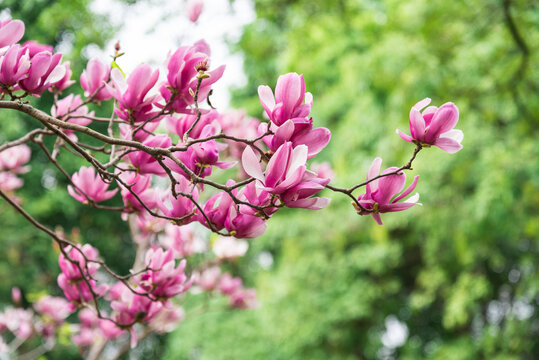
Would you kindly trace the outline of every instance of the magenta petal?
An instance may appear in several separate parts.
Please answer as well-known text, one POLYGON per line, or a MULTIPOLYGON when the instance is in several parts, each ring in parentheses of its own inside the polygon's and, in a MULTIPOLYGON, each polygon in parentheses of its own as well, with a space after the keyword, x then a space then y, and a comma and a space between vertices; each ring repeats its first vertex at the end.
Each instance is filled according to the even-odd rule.
POLYGON ((0 48, 11 45, 18 42, 23 36, 25 30, 25 26, 23 22, 19 20, 12 20, 0 29, 0 48))
MULTIPOLYGON (((405 174, 399 175, 391 175, 380 178, 378 185, 379 186, 378 191, 374 199, 377 202, 381 204, 388 204, 393 196, 394 196, 402 190, 404 186, 406 179, 405 174)), ((391 172, 398 168, 388 168, 381 174, 391 172)))
POLYGON ((410 136, 404 133, 398 129, 396 129, 396 133, 404 140, 408 142, 412 142, 413 140, 414 139, 410 136))
POLYGON ((285 143, 279 148, 271 158, 266 166, 266 170, 265 174, 266 176, 264 185, 271 188, 275 187, 278 181, 282 179, 286 171, 290 155, 291 149, 291 143, 285 143))
POLYGON ((376 212, 371 214, 373 215, 372 216, 378 224, 379 225, 383 225, 381 218, 380 213, 376 212))
POLYGON ((331 138, 331 133, 329 129, 321 127, 312 130, 306 133, 306 134, 295 139, 294 143, 299 145, 300 144, 305 144, 308 148, 308 159, 313 157, 326 147, 329 142, 331 138))
POLYGON ((439 137, 435 142, 434 145, 445 151, 449 153, 455 153, 462 149, 463 147, 461 144, 454 140, 450 138, 439 137))
POLYGON ((277 148, 285 142, 290 140, 294 132, 295 127, 293 121, 288 119, 285 123, 278 127, 278 128, 275 132, 275 134, 272 143, 273 148, 275 149, 277 148))
POLYGON ((270 87, 265 85, 260 85, 258 88, 258 92, 260 101, 268 116, 269 117, 271 118, 273 109, 275 108, 275 101, 273 93, 270 87))
POLYGON ((417 184, 419 176, 415 176, 413 181, 411 185, 399 195, 394 199, 393 198, 392 203, 396 203, 396 202, 410 194, 415 188, 417 184))
POLYGON ((423 117, 420 112, 416 109, 412 108, 410 112, 409 122, 410 126, 411 136, 415 139, 422 141, 423 141, 425 133, 425 121, 423 117))
POLYGON ((439 108, 434 115, 426 134, 425 138, 426 142, 430 143, 435 141, 440 135, 454 128, 454 127, 458 121, 459 115, 458 108, 452 103, 446 103, 439 108))
POLYGON ((250 146, 247 146, 244 150, 242 157, 242 165, 245 172, 250 176, 261 181, 264 181, 264 176, 258 158, 250 146))
POLYGON ((321 198, 315 197, 313 198, 302 199, 295 201, 291 201, 286 203, 286 206, 292 208, 302 208, 314 210, 319 210, 324 208, 330 203, 330 199, 328 198, 321 198))

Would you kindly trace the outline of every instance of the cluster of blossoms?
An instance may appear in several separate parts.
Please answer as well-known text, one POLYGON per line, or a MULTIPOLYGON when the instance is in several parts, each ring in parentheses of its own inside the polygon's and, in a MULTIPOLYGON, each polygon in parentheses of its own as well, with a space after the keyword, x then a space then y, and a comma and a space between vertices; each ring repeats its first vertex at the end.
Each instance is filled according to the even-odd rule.
POLYGON ((0 152, 0 190, 10 193, 23 186, 24 182, 18 175, 26 173, 30 170, 30 167, 26 165, 30 159, 31 155, 31 150, 26 144, 21 144, 6 149, 0 152))
POLYGON ((4 340, 11 337, 21 340, 30 340, 34 338, 41 338, 49 349, 52 348, 56 340, 57 333, 64 324, 68 316, 75 311, 75 307, 64 298, 48 296, 49 295, 41 296, 33 305, 33 307, 25 308, 22 307, 22 295, 20 289, 12 288, 12 297, 14 305, 6 308, 0 314, 0 356, 6 355, 14 351, 13 345, 18 346, 12 343, 8 345, 4 340))
MULTIPOLYGON (((69 182, 67 192, 77 201, 97 208, 121 212, 121 219, 128 221, 138 252, 130 275, 118 276, 99 258, 98 250, 88 244, 79 245, 53 235, 60 245, 58 284, 68 301, 47 297, 34 305, 35 312, 48 319, 39 326, 30 323, 34 313, 20 309, 6 310, 0 321, 0 329, 8 329, 23 339, 36 332, 51 337, 67 316, 77 308, 79 321, 72 341, 90 354, 97 338, 107 342, 130 334, 133 347, 140 336, 135 326, 159 333, 170 331, 185 315, 177 301, 192 293, 204 292, 226 296, 231 307, 246 309, 257 305, 255 290, 244 287, 242 279, 226 269, 229 263, 246 254, 249 243, 239 239, 260 237, 265 231, 269 219, 283 207, 319 210, 329 205, 330 199, 318 196, 325 188, 348 195, 358 215, 372 215, 378 224, 382 224, 380 213, 406 210, 417 204, 419 194, 408 197, 416 187, 418 177, 404 190, 407 171, 420 149, 434 145, 451 154, 461 149, 462 131, 453 129, 458 120, 458 110, 452 103, 424 108, 430 103, 430 98, 413 105, 410 115, 410 136, 396 130, 403 139, 416 145, 412 159, 402 168, 391 167, 381 172, 381 158, 374 159, 365 182, 345 189, 328 185, 335 175, 328 163, 316 164, 313 159, 329 144, 331 133, 326 127, 315 127, 311 115, 313 96, 308 92, 302 75, 289 73, 279 77, 274 90, 268 86, 260 86, 258 92, 265 119, 251 118, 242 110, 222 112, 212 107, 209 98, 213 84, 222 77, 226 66, 210 67, 210 47, 202 40, 172 52, 167 60, 165 74, 147 64, 139 65, 126 77, 115 62, 121 55, 117 46, 112 67, 97 59, 90 60, 79 79, 85 96, 61 93, 74 84, 68 62, 61 63, 62 56, 50 47, 32 42, 18 44, 24 33, 24 24, 16 19, 0 22, 0 92, 6 106, 28 113, 46 126, 38 132, 4 145, 0 153, 0 194, 6 201, 15 196, 11 193, 23 184, 18 175, 27 172, 31 149, 24 142, 36 141, 69 182), (50 116, 24 110, 34 108, 19 101, 28 96, 38 97, 47 89, 56 95, 50 116), (78 153, 89 163, 70 176, 55 158, 62 147, 78 153), (90 106, 112 101, 114 108, 110 119, 96 117, 90 106), (56 137, 54 148, 50 153, 40 139, 43 135, 56 137), (79 136, 89 136, 104 143, 100 148, 79 141, 79 136), (107 135, 100 133, 90 127, 97 121, 108 122, 107 135), (352 193, 364 185, 366 192, 358 196, 352 193), (211 232, 219 234, 213 243, 209 240, 211 232), (228 178, 224 185, 214 179, 228 178)), ((202 7, 200 0, 189 3, 189 17, 196 23, 202 7)))

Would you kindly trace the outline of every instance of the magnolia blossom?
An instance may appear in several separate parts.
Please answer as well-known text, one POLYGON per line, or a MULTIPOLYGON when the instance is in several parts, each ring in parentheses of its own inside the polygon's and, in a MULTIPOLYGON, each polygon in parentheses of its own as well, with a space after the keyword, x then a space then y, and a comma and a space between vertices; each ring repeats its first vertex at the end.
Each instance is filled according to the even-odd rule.
POLYGON ((186 225, 178 226, 169 222, 165 225, 165 233, 159 235, 159 243, 166 249, 173 249, 175 258, 184 258, 191 255, 204 252, 207 248, 205 240, 197 234, 191 225, 186 225))
MULTIPOLYGON (((415 189, 419 176, 415 176, 411 185, 403 191, 404 185, 406 181, 406 175, 402 171, 401 173, 385 176, 370 182, 366 185, 366 193, 359 196, 358 201, 365 209, 373 211, 367 212, 357 207, 358 214, 363 215, 371 214, 378 224, 382 226, 382 221, 380 215, 381 213, 402 211, 418 204, 419 196, 418 192, 403 202, 398 202, 407 196, 415 189)), ((367 181, 379 176, 382 159, 377 157, 373 162, 367 174, 367 181)), ((396 171, 399 168, 391 167, 382 172, 382 175, 396 171)))
POLYGON ((176 198, 168 188, 162 193, 162 201, 159 202, 159 206, 164 215, 179 218, 186 217, 182 222, 182 224, 187 224, 195 220, 195 216, 185 217, 191 214, 194 215, 196 212, 195 202, 197 202, 199 195, 198 188, 183 177, 179 176, 177 180, 178 182, 175 189, 178 192, 176 198), (191 196, 184 196, 189 194, 191 196))
MULTIPOLYGON (((198 81, 196 77, 199 70, 203 68, 207 71, 210 54, 210 49, 206 42, 200 40, 192 46, 182 46, 169 57, 167 67, 168 71, 167 80, 160 88, 161 95, 167 103, 171 101, 171 97, 174 97, 170 106, 177 112, 182 113, 193 113, 188 108, 194 103, 193 94, 195 93, 198 81)), ((213 71, 205 72, 210 78, 203 79, 199 88, 198 95, 198 102, 203 102, 207 97, 211 89, 211 85, 220 79, 225 69, 224 64, 213 71)))
POLYGON ((173 331, 177 327, 178 323, 182 321, 185 317, 185 311, 180 307, 174 305, 170 303, 166 303, 163 307, 157 314, 150 322, 149 325, 152 329, 158 333, 165 333, 173 331))
POLYGON ((27 77, 19 82, 20 88, 37 97, 55 83, 61 81, 64 77, 66 72, 66 68, 59 64, 62 57, 62 53, 53 54, 47 51, 36 53, 31 59, 31 65, 27 77))
POLYGON ((150 293, 153 298, 158 299, 167 299, 188 290, 194 280, 187 280, 187 276, 184 271, 186 264, 186 259, 182 260, 176 268, 173 250, 170 249, 165 252, 161 247, 156 250, 150 249, 146 255, 146 264, 150 270, 137 277, 136 281, 142 289, 150 293))
POLYGON ((88 97, 92 96, 97 101, 109 100, 112 96, 110 89, 104 86, 104 85, 109 79, 111 69, 110 66, 103 63, 97 59, 91 59, 88 63, 86 69, 81 73, 80 80, 81 87, 85 90, 84 95, 88 97))
POLYGON ((199 286, 205 291, 211 291, 215 289, 219 282, 220 277, 221 273, 221 269, 217 266, 212 266, 194 274, 194 282, 199 286))
POLYGON ((50 45, 42 44, 38 43, 37 41, 31 40, 22 44, 22 47, 25 51, 28 50, 29 56, 32 58, 37 54, 41 52, 47 52, 51 53, 54 51, 54 47, 50 45))
POLYGON ((145 63, 135 68, 126 81, 120 71, 116 68, 111 70, 111 79, 113 86, 106 84, 106 88, 110 91, 111 95, 117 100, 118 104, 114 111, 118 117, 129 122, 142 122, 149 119, 159 112, 153 110, 153 104, 157 99, 157 95, 148 95, 148 93, 157 82, 159 75, 159 70, 153 71, 151 67, 145 63))
POLYGON ((275 90, 275 97, 269 85, 259 86, 258 91, 259 97, 268 117, 275 125, 280 126, 290 119, 307 117, 311 111, 313 100, 311 93, 305 91, 305 84, 303 76, 296 73, 290 73, 279 76, 275 90))
POLYGON ((11 147, 1 152, 0 153, 0 171, 9 171, 16 174, 21 174, 25 173, 29 171, 29 166, 24 166, 30 159, 31 155, 31 151, 29 147, 24 144, 11 147))
MULTIPOLYGON (((253 212, 251 207, 246 205, 241 205, 236 208, 234 201, 230 195, 224 191, 218 193, 210 198, 204 206, 204 215, 198 215, 198 221, 209 228, 208 219, 216 230, 220 230, 224 228, 228 230, 230 235, 239 238, 252 238, 260 236, 265 232, 266 226, 265 220, 253 212)), ((233 180, 228 180, 227 186, 235 185, 233 180)), ((237 197, 238 193, 237 188, 231 192, 237 197)))
POLYGON ((411 110, 409 120, 411 136, 404 133, 397 129, 399 136, 406 141, 416 143, 426 147, 433 145, 449 153, 454 153, 462 149, 463 131, 454 128, 458 121, 459 115, 458 109, 453 103, 449 102, 444 104, 440 107, 430 106, 420 112, 424 108, 431 103, 431 98, 425 98, 414 105, 411 110))
POLYGON ((26 339, 33 335, 34 329, 33 313, 31 310, 19 308, 7 307, 4 311, 0 313, 0 330, 7 329, 13 333, 16 337, 22 339, 26 339))
POLYGON ((237 308, 244 309, 254 308, 258 306, 258 302, 256 300, 256 289, 246 289, 242 288, 232 293, 229 297, 229 302, 230 306, 237 308))
MULTIPOLYGON (((267 144, 271 151, 275 152, 280 146, 286 142, 291 142, 294 147, 298 145, 305 145, 308 149, 308 159, 310 159, 316 155, 327 146, 331 138, 331 132, 326 128, 317 128, 313 129, 313 122, 312 118, 303 118, 299 117, 285 121, 282 125, 278 127, 271 123, 270 130, 273 130, 274 135, 267 136, 262 140, 267 144)), ((261 124, 258 132, 264 134, 265 128, 265 124, 261 124)))
POLYGON ((25 26, 23 22, 19 20, 15 20, 7 19, 9 20, 0 21, 0 48, 2 48, 16 43, 24 36, 25 26))
POLYGON ((26 78, 31 65, 30 58, 28 51, 21 49, 19 44, 15 44, 10 47, 3 56, 0 57, 0 83, 7 87, 12 87, 22 80, 26 78))
POLYGON ((213 245, 212 248, 213 251, 218 258, 225 259, 231 259, 239 257, 244 256, 247 251, 248 247, 247 241, 241 240, 237 240, 233 238, 229 237, 219 236, 213 245))
POLYGON ((119 176, 123 182, 130 186, 130 190, 124 186, 119 184, 121 189, 121 193, 122 199, 126 208, 141 211, 145 210, 143 203, 152 210, 158 206, 158 193, 155 189, 151 188, 151 176, 138 174, 134 172, 122 172, 119 176))
POLYGON ((75 309, 72 303, 67 302, 64 298, 48 296, 43 296, 34 304, 34 308, 40 315, 45 315, 52 320, 57 323, 62 323, 75 309))
POLYGON ((221 276, 219 284, 219 289, 223 294, 230 295, 234 293, 242 287, 242 279, 238 277, 233 277, 230 273, 226 273, 221 276))
POLYGON ((72 75, 72 71, 70 68, 70 62, 68 61, 60 65, 65 68, 65 74, 63 78, 53 84, 52 88, 49 88, 49 92, 53 89, 61 92, 67 88, 75 83, 75 81, 70 79, 72 75))
POLYGON ((12 173, 8 172, 0 172, 0 189, 7 192, 11 192, 23 186, 24 182, 24 181, 12 173))
MULTIPOLYGON (((137 168, 140 174, 154 174, 160 176, 166 176, 166 171, 153 156, 143 151, 135 151, 127 154, 126 156, 134 167, 137 168)), ((165 134, 161 134, 159 135, 150 137, 143 142, 143 144, 149 147, 153 147, 166 148, 170 147, 172 143, 171 139, 165 134)))
POLYGON ((195 114, 187 114, 183 115, 178 118, 171 116, 166 116, 166 123, 168 130, 178 135, 182 139, 189 129, 193 126, 188 136, 193 139, 197 139, 201 138, 203 129, 208 125, 212 125, 216 130, 219 126, 220 120, 220 114, 216 110, 212 110, 201 115, 199 121, 196 123, 197 115, 195 114))
POLYGON ((198 19, 203 10, 204 6, 204 2, 201 0, 189 0, 186 6, 187 13, 189 18, 191 22, 195 23, 198 19))
POLYGON ((92 278, 96 273, 100 265, 95 262, 90 262, 85 259, 98 260, 98 251, 89 244, 82 245, 84 246, 77 245, 77 249, 70 246, 66 247, 64 251, 68 254, 69 259, 66 259, 64 252, 60 254, 58 262, 62 272, 58 276, 57 281, 59 286, 64 292, 65 297, 69 300, 76 303, 86 303, 93 300, 93 296, 92 292, 99 296, 103 295, 106 290, 106 285, 96 285, 96 281, 92 278))
POLYGON ((79 202, 86 204, 90 201, 97 203, 110 199, 115 195, 118 189, 107 191, 109 184, 105 183, 95 171, 93 167, 83 167, 79 171, 73 174, 72 181, 76 188, 68 184, 68 193, 79 202))
MULTIPOLYGON (((93 121, 89 118, 94 116, 94 112, 89 112, 88 107, 84 105, 80 95, 71 94, 60 100, 51 108, 51 115, 67 122, 83 126, 88 125, 93 121)), ((76 141, 78 137, 74 134, 74 130, 68 129, 62 129, 62 131, 72 139, 76 141)))
POLYGON ((289 141, 280 146, 276 153, 272 156, 266 167, 265 173, 263 172, 258 158, 251 147, 246 147, 242 156, 242 162, 245 172, 256 179, 266 192, 277 195, 278 194, 287 207, 298 207, 318 210, 324 207, 329 203, 329 199, 323 198, 315 198, 311 197, 322 190, 329 181, 329 179, 322 179, 306 169, 306 164, 308 153, 308 149, 306 145, 298 145, 294 149, 289 141))

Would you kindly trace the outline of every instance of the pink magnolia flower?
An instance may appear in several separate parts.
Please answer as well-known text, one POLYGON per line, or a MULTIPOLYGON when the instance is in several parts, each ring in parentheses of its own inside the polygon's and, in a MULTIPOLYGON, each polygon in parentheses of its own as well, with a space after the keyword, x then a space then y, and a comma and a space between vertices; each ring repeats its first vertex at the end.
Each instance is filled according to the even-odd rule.
POLYGON ((73 343, 79 348, 88 347, 95 343, 96 339, 103 338, 103 335, 99 327, 99 319, 94 311, 88 308, 83 308, 78 312, 79 325, 76 329, 76 334, 73 335, 72 338, 73 343))
POLYGON ((54 49, 52 45, 41 44, 33 40, 31 40, 22 44, 22 48, 25 50, 28 50, 30 58, 31 57, 32 58, 37 54, 41 52, 46 52, 53 53, 54 49))
POLYGON ((19 308, 7 307, 2 314, 0 312, 0 330, 7 329, 13 333, 16 337, 22 339, 26 339, 33 335, 34 331, 33 321, 33 314, 32 310, 19 308))
POLYGON ((306 145, 299 145, 293 148, 291 142, 286 142, 277 150, 268 163, 265 171, 263 174, 259 159, 250 146, 246 148, 242 156, 242 162, 245 172, 256 179, 266 192, 273 194, 279 195, 280 199, 286 206, 291 207, 306 208, 316 210, 323 208, 329 203, 329 199, 325 198, 317 198, 312 196, 319 192, 329 183, 329 179, 318 178, 316 174, 306 169, 306 162, 308 154, 308 150, 306 145))
POLYGON ((90 262, 85 259, 98 260, 98 251, 89 244, 82 245, 84 246, 77 245, 78 250, 70 246, 66 247, 65 251, 72 261, 68 261, 62 252, 59 257, 59 265, 62 271, 57 278, 58 285, 64 292, 64 294, 68 300, 77 303, 87 303, 93 300, 92 290, 98 296, 102 296, 106 290, 106 285, 97 286, 96 281, 91 278, 95 275, 100 265, 95 262, 90 262), (83 272, 79 271, 79 265, 83 272))
POLYGON ((151 209, 155 209, 158 205, 158 194, 154 189, 150 187, 151 183, 151 175, 143 175, 132 172, 123 172, 119 175, 121 180, 128 185, 131 185, 131 193, 127 188, 120 184, 122 199, 126 208, 138 211, 144 211, 145 209, 141 202, 151 209), (137 196, 133 195, 134 192, 137 196))
POLYGON ((9 20, 0 21, 0 48, 11 45, 16 43, 24 36, 25 26, 23 22, 19 20, 15 20, 7 19, 9 20))
POLYGON ((165 333, 173 331, 177 327, 178 323, 182 321, 185 317, 185 311, 180 307, 174 305, 170 303, 165 303, 165 304, 155 317, 150 321, 149 325, 155 332, 160 333, 165 333))
POLYGON ((184 258, 194 254, 203 252, 206 248, 206 243, 194 230, 191 226, 178 226, 168 222, 165 228, 165 233, 159 236, 159 243, 166 249, 173 249, 175 258, 184 258))
POLYGON ((65 68, 65 74, 63 78, 53 84, 53 86, 48 90, 51 91, 53 89, 61 92, 75 83, 75 81, 70 79, 72 75, 72 71, 70 68, 70 62, 68 61, 60 65, 65 68))
POLYGON ((290 73, 279 76, 275 90, 275 96, 269 86, 261 85, 258 89, 259 96, 261 103, 269 118, 275 125, 280 126, 290 119, 299 118, 304 118, 308 116, 312 107, 312 95, 305 91, 305 84, 303 76, 296 73, 290 73))
POLYGON ((219 236, 213 245, 212 249, 216 256, 221 259, 233 259, 239 257, 244 256, 248 249, 248 245, 247 241, 241 240, 237 240, 231 237, 219 236))
POLYGON ((30 159, 31 155, 31 151, 29 147, 24 144, 14 146, 5 150, 0 153, 0 171, 9 171, 13 173, 20 174, 25 173, 29 171, 29 166, 24 166, 30 159))
POLYGON ((78 201, 84 204, 87 204, 89 200, 98 203, 112 198, 117 193, 118 189, 107 191, 109 184, 105 183, 95 171, 93 167, 83 167, 79 171, 73 174, 72 179, 73 182, 76 186, 76 188, 68 184, 68 193, 78 201))
MULTIPOLYGON (((194 202, 198 201, 199 194, 198 189, 195 185, 191 184, 190 181, 181 176, 179 176, 177 180, 176 191, 179 191, 176 198, 168 188, 162 194, 162 201, 159 202, 159 206, 164 215, 171 217, 181 218, 190 214, 194 214, 195 207, 194 202), (192 200, 188 197, 180 194, 182 193, 187 194, 192 194, 192 200)), ((182 221, 182 225, 187 224, 197 219, 196 216, 190 216, 182 221)))
MULTIPOLYGON (((92 121, 89 117, 93 117, 94 112, 89 112, 88 107, 85 105, 81 106, 83 102, 79 95, 70 94, 56 103, 51 109, 51 114, 52 116, 62 120, 67 119, 66 122, 83 126, 89 125, 92 121)), ((66 129, 61 130, 72 139, 76 141, 78 137, 74 134, 74 130, 66 129)))
MULTIPOLYGON (((219 161, 219 151, 223 149, 223 144, 219 143, 212 139, 208 141, 196 143, 191 146, 189 146, 187 150, 177 153, 177 157, 187 168, 200 177, 206 177, 211 175, 213 166, 216 166, 222 169, 227 169, 235 165, 236 162, 219 161)), ((164 163, 173 171, 189 179, 191 178, 188 173, 179 165, 170 158, 165 158, 164 163)), ((210 125, 206 125, 201 133, 201 138, 207 138, 217 133, 217 129, 210 125)))
POLYGON ((111 70, 111 79, 113 86, 106 84, 106 88, 110 91, 111 95, 119 102, 115 110, 116 115, 122 119, 129 122, 142 122, 148 120, 159 112, 154 111, 153 104, 157 99, 157 95, 148 95, 148 93, 157 82, 159 75, 159 70, 153 71, 149 65, 145 64, 141 64, 133 70, 126 81, 120 71, 116 68, 111 70))
POLYGON ((195 273, 194 277, 195 283, 199 286, 205 291, 212 291, 217 287, 221 273, 221 269, 217 266, 213 266, 203 270, 199 273, 195 273))
POLYGON ((0 172, 0 189, 1 189, 6 192, 11 192, 23 186, 24 182, 24 181, 12 173, 8 172, 0 172))
POLYGON ((63 322, 71 313, 75 311, 75 307, 70 303, 64 299, 59 297, 43 296, 34 304, 34 308, 36 312, 52 320, 57 326, 63 323, 63 322))
MULTIPOLYGON (((275 152, 280 146, 286 142, 291 142, 294 147, 298 145, 306 145, 308 149, 308 159, 310 159, 319 153, 323 149, 324 149, 331 139, 331 133, 329 129, 321 127, 313 129, 313 118, 299 117, 285 121, 279 128, 272 123, 270 128, 274 133, 274 135, 266 136, 263 141, 267 144, 271 151, 275 152)), ((261 124, 259 132, 263 134, 266 129, 265 124, 261 124)))
POLYGON ((462 149, 461 141, 463 140, 463 131, 454 128, 458 121, 459 115, 458 109, 454 104, 449 102, 444 104, 439 108, 431 105, 421 112, 419 111, 431 103, 431 98, 425 98, 414 105, 411 110, 409 119, 411 136, 404 133, 397 129, 399 136, 406 141, 420 144, 425 147, 436 146, 449 153, 454 153, 462 149))
POLYGON ((225 227, 231 235, 237 238, 255 238, 260 236, 265 232, 267 225, 265 219, 251 213, 252 208, 246 205, 241 205, 237 208, 232 205, 229 209, 227 217, 225 221, 225 227))
POLYGON ((263 173, 258 157, 254 152, 251 147, 246 147, 242 156, 242 161, 243 167, 246 173, 258 180, 265 190, 272 194, 280 194, 300 183, 306 170, 306 165, 308 149, 304 144, 293 148, 291 142, 287 142, 280 146, 280 147, 271 158, 268 163, 265 172, 263 173))
MULTIPOLYGON (((406 176, 404 172, 401 173, 382 177, 371 182, 366 185, 366 193, 359 196, 358 201, 366 210, 374 210, 371 212, 366 212, 357 207, 356 209, 360 215, 366 215, 371 214, 378 224, 382 225, 380 213, 403 211, 417 204, 419 197, 418 192, 403 202, 398 202, 409 194, 415 189, 419 176, 415 176, 411 185, 403 191, 404 185, 406 181, 406 176)), ((377 157, 373 162, 367 174, 367 180, 373 179, 380 174, 380 170, 382 159, 377 157)), ((381 172, 384 174, 391 173, 399 168, 391 167, 381 172)))
POLYGON ((195 23, 198 19, 202 12, 204 7, 204 2, 201 0, 189 0, 186 6, 188 16, 191 22, 195 23))
POLYGON ((194 280, 188 280, 185 273, 186 259, 182 260, 176 268, 173 249, 170 249, 165 252, 161 247, 156 250, 151 249, 147 251, 145 263, 151 269, 138 277, 135 281, 139 284, 141 288, 150 293, 153 298, 162 300, 167 299, 184 292, 188 290, 194 280))
POLYGON ((22 294, 20 288, 16 287, 13 287, 11 292, 12 300, 15 305, 20 306, 22 301, 22 294))
MULTIPOLYGON (((186 114, 178 118, 171 116, 166 116, 166 122, 168 130, 178 135, 182 139, 187 131, 188 131, 195 122, 197 117, 198 116, 186 114)), ((202 137, 201 135, 204 128, 208 125, 212 125, 216 128, 218 128, 220 115, 216 110, 212 110, 208 112, 203 114, 202 114, 199 120, 193 128, 189 134, 189 137, 193 139, 198 139, 202 137)))
POLYGON ((228 273, 226 273, 221 276, 219 284, 219 289, 223 294, 230 295, 234 293, 242 287, 242 279, 238 277, 233 277, 228 273))
POLYGON ((112 96, 110 89, 103 85, 108 81, 111 69, 110 66, 103 63, 97 59, 91 59, 88 63, 86 69, 81 73, 80 80, 81 87, 85 90, 84 94, 87 98, 94 94, 94 99, 97 101, 109 100, 112 96), (97 92, 100 87, 102 89, 97 92))
MULTIPOLYGON (((127 154, 126 156, 134 167, 137 168, 140 174, 154 174, 160 176, 166 176, 166 171, 153 156, 143 151, 135 151, 127 154)), ((170 138, 167 135, 162 134, 150 137, 143 142, 144 145, 151 147, 167 148, 171 146, 172 142, 170 138)))
MULTIPOLYGON (((167 104, 173 95, 175 96, 171 106, 176 112, 183 113, 193 113, 187 108, 194 103, 191 92, 195 93, 197 81, 196 76, 199 70, 194 67, 204 64, 207 67, 210 51, 209 46, 202 39, 191 46, 185 46, 181 47, 169 57, 167 67, 168 69, 167 80, 160 88, 161 94, 167 104)), ((198 98, 199 103, 205 101, 211 89, 211 85, 220 79, 226 67, 223 65, 212 71, 206 72, 210 77, 202 81, 199 89, 198 98)))
POLYGON ((4 55, 0 57, 0 82, 8 88, 12 87, 22 80, 27 77, 31 65, 29 53, 21 49, 19 44, 16 44, 9 47, 9 48, 4 55))
POLYGON ((164 305, 161 301, 155 301, 145 296, 133 293, 125 284, 119 282, 112 287, 116 287, 116 293, 111 302, 110 306, 114 311, 112 318, 123 327, 120 328, 112 322, 106 321, 100 323, 101 330, 104 332, 107 338, 113 338, 118 336, 124 332, 124 328, 130 328, 131 340, 131 347, 136 346, 137 340, 136 332, 132 325, 136 323, 149 323, 162 309, 164 305))
POLYGON ((53 55, 50 52, 46 51, 38 53, 31 58, 31 65, 28 73, 28 77, 19 82, 20 87, 27 92, 37 97, 55 83, 63 79, 66 71, 65 67, 59 64, 63 54, 58 53, 53 55))
POLYGON ((122 138, 128 140, 135 140, 141 142, 143 142, 151 136, 154 131, 158 128, 160 123, 160 119, 156 119, 156 120, 148 122, 147 124, 143 126, 140 130, 135 133, 134 131, 136 127, 134 127, 130 124, 124 123, 120 123, 119 127, 122 138))
POLYGON ((229 295, 229 303, 231 307, 242 309, 247 309, 254 308, 258 306, 258 302, 256 300, 256 289, 249 289, 241 288, 229 295))
POLYGON ((136 215, 136 223, 137 227, 140 231, 140 236, 134 236, 133 241, 137 243, 146 243, 152 235, 162 232, 166 226, 169 222, 165 219, 156 217, 152 215, 147 211, 143 211, 136 215))

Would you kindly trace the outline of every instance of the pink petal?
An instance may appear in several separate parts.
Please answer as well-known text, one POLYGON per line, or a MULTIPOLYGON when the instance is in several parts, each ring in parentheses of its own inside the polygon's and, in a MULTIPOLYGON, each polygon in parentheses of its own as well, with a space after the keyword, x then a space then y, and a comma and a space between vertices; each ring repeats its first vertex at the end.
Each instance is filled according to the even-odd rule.
POLYGON ((454 140, 449 138, 440 137, 435 141, 434 145, 445 151, 449 153, 455 153, 462 149, 463 147, 461 144, 454 140))
POLYGON ((258 158, 250 146, 247 146, 244 150, 242 157, 242 165, 245 172, 250 176, 261 181, 264 181, 264 176, 258 158))
POLYGON ((408 142, 412 142, 413 140, 414 139, 410 136, 404 133, 398 129, 396 129, 396 133, 404 140, 408 142))
POLYGON ((425 136, 425 141, 430 142, 435 141, 441 134, 453 129, 458 121, 459 115, 458 109, 453 103, 447 103, 442 105, 434 115, 429 127, 425 136))

